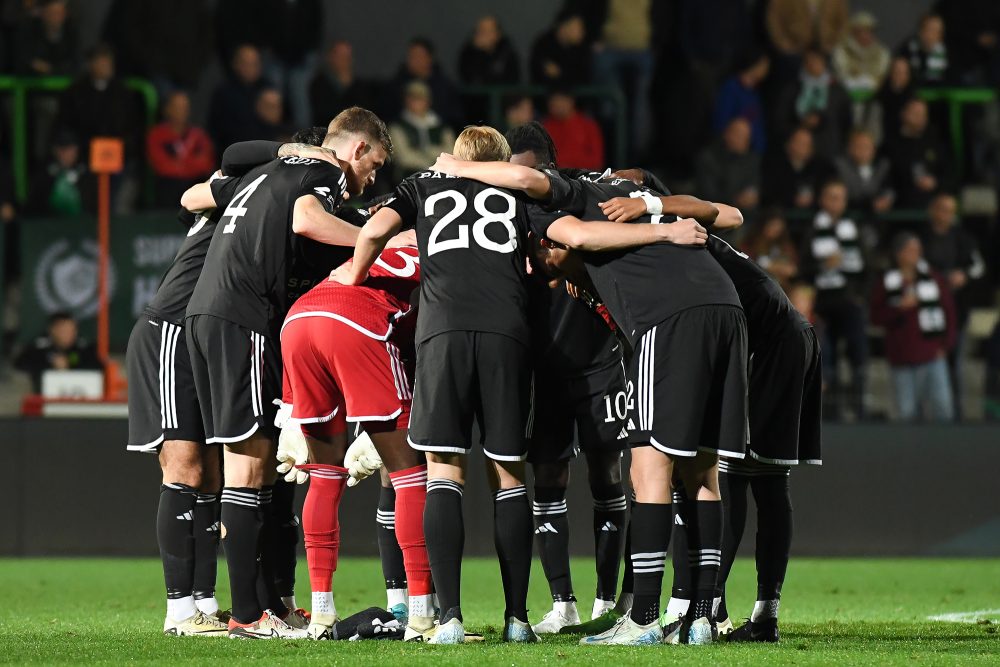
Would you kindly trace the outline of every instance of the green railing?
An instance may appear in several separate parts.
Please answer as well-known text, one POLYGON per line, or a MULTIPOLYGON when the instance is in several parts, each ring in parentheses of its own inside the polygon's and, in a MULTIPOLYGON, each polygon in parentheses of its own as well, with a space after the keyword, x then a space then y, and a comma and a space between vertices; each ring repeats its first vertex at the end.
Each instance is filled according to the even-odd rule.
MULTIPOLYGON (((957 172, 961 178, 965 165, 964 157, 965 151, 964 131, 962 119, 963 110, 966 106, 975 104, 980 105, 992 102, 997 99, 997 92, 990 88, 975 88, 941 87, 919 89, 916 94, 922 99, 928 102, 942 102, 948 107, 948 117, 949 131, 956 163, 957 172)), ((867 91, 853 91, 852 98, 858 102, 866 102, 874 98, 874 93, 867 91)))
MULTIPOLYGON (((589 85, 573 88, 572 93, 578 98, 588 98, 613 102, 615 108, 613 133, 615 153, 614 159, 609 162, 616 166, 624 166, 628 140, 625 98, 621 90, 614 86, 604 86, 589 85)), ((528 85, 508 84, 506 85, 474 85, 462 87, 460 91, 464 96, 478 96, 486 98, 488 107, 488 123, 499 128, 504 124, 503 98, 510 95, 525 95, 533 97, 541 97, 551 92, 550 88, 538 85, 528 85)))
MULTIPOLYGON (((20 77, 0 76, 0 94, 9 93, 12 99, 11 124, 12 162, 16 197, 19 202, 24 202, 28 195, 28 152, 30 139, 28 129, 28 96, 29 92, 59 93, 71 85, 73 79, 66 77, 20 77)), ((147 128, 155 123, 159 113, 159 99, 155 88, 146 80, 138 78, 126 78, 124 82, 126 87, 136 92, 143 98, 145 110, 147 128)), ((147 196, 151 182, 148 177, 149 172, 147 168, 147 196)))

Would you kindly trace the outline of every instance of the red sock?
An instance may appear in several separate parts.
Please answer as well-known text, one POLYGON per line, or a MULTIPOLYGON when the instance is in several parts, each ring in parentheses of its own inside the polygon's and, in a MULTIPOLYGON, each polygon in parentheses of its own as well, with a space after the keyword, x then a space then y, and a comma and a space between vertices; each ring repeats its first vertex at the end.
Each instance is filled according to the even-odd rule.
POLYGON ((343 467, 318 464, 310 464, 298 467, 310 473, 310 481, 303 508, 302 523, 311 587, 314 592, 332 592, 332 579, 337 567, 340 540, 339 505, 349 472, 343 467))
POLYGON ((396 493, 395 512, 395 522, 396 536, 402 553, 410 595, 428 595, 433 592, 429 562, 426 547, 423 526, 423 517, 426 500, 427 466, 422 465, 388 474, 396 493))

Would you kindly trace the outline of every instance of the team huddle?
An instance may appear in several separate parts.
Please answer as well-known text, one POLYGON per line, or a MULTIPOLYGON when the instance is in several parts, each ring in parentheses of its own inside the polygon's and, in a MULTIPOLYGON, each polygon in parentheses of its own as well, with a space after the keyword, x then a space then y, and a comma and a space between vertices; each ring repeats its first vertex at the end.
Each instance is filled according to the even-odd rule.
POLYGON ((451 153, 362 208, 353 205, 393 153, 388 131, 378 116, 356 106, 337 115, 328 127, 301 131, 294 143, 248 142, 228 147, 215 177, 186 191, 181 201, 189 231, 155 297, 134 327, 128 346, 129 450, 158 452, 163 475, 156 525, 168 598, 165 634, 253 639, 397 639, 450 645, 483 638, 465 631, 461 598, 466 464, 476 423, 494 502, 494 535, 504 596, 503 641, 536 642, 547 633, 580 634, 582 644, 636 645, 778 640, 778 608, 791 542, 790 467, 820 463, 820 351, 812 328, 767 273, 715 234, 742 225, 741 212, 728 205, 673 194, 645 169, 593 172, 558 168, 553 142, 537 122, 513 128, 505 135, 483 125, 465 128, 451 153), (376 516, 387 606, 340 618, 332 592, 341 540, 338 512, 346 488, 377 474, 382 484, 376 516), (570 570, 566 490, 571 459, 583 453, 592 497, 597 588, 589 621, 580 618, 570 570), (749 490, 757 506, 757 602, 747 623, 735 628, 725 604, 725 586, 746 521, 749 490), (554 604, 542 618, 529 622, 526 596, 535 542, 554 604), (308 563, 312 609, 300 609, 294 595, 296 550, 301 528, 308 563), (220 539, 227 559, 233 608, 223 612, 215 598, 216 558, 220 539), (673 580, 670 602, 661 614, 660 599, 671 540, 673 580), (295 484, 309 481, 300 523, 293 509, 295 484), (621 470, 624 450, 630 449, 631 470, 621 470))

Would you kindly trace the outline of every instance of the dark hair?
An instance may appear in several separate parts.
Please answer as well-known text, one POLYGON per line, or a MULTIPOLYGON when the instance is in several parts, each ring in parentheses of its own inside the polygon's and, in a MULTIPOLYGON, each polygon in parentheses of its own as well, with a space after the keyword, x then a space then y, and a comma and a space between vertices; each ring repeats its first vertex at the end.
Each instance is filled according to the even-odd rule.
POLYGON ((323 127, 309 127, 297 131, 291 138, 291 143, 301 143, 316 146, 321 146, 327 134, 327 129, 323 127))
POLYGON ((112 48, 109 44, 101 42, 92 47, 87 53, 87 62, 91 61, 99 57, 107 57, 113 60, 115 56, 112 48))
POLYGON ((332 120, 327 129, 327 136, 340 137, 350 135, 362 134, 373 142, 381 145, 387 156, 391 156, 393 149, 392 141, 387 126, 377 115, 370 110, 355 106, 342 111, 332 120))
POLYGON ((49 327, 63 321, 75 321, 74 315, 67 311, 57 311, 50 314, 48 320, 49 327))
POLYGON ((911 231, 902 231, 893 236, 890 243, 890 250, 891 256, 894 262, 899 252, 908 244, 914 240, 919 240, 919 236, 911 231))
POLYGON ((524 124, 510 128, 505 135, 511 149, 512 155, 529 151, 534 153, 539 162, 546 166, 557 166, 557 151, 554 143, 550 135, 544 127, 535 120, 524 124))

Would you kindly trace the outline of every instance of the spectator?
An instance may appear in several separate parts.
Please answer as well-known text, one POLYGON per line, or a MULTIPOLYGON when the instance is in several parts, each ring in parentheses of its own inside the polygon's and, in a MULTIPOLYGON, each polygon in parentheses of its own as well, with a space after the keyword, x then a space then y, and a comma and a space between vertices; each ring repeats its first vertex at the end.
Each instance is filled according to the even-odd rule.
POLYGON ((900 49, 899 55, 908 59, 913 79, 917 86, 939 85, 947 82, 949 75, 949 65, 947 48, 944 40, 945 34, 945 26, 941 16, 934 14, 926 14, 920 20, 917 34, 908 39, 900 49))
POLYGON ((948 28, 945 38, 950 62, 955 71, 960 73, 964 85, 1000 84, 1000 4, 993 0, 940 0, 935 6, 948 28))
POLYGON ((893 172, 894 188, 897 195, 897 207, 905 209, 925 209, 934 195, 943 189, 948 190, 952 184, 951 163, 948 149, 929 125, 927 103, 918 99, 911 99, 902 109, 898 137, 888 145, 887 152, 893 172))
POLYGON ((860 11, 851 18, 850 31, 834 50, 832 59, 834 72, 849 92, 873 92, 880 87, 889 69, 890 59, 889 50, 878 39, 875 33, 877 20, 870 12, 860 11))
POLYGON ((754 151, 763 154, 766 147, 766 121, 758 89, 769 73, 770 62, 766 55, 756 54, 753 58, 742 64, 737 73, 724 81, 716 96, 713 118, 713 130, 717 133, 721 132, 731 120, 740 116, 750 122, 752 129, 752 146, 754 151))
POLYGON ((373 107, 377 97, 372 83, 357 77, 354 70, 353 51, 352 45, 344 40, 337 40, 327 49, 323 63, 309 84, 309 94, 313 124, 326 126, 335 115, 344 109, 354 106, 369 108, 373 107))
POLYGON ((561 87, 582 85, 591 82, 591 50, 585 42, 585 25, 581 16, 570 9, 565 9, 557 16, 555 24, 547 31, 537 38, 532 48, 530 60, 531 82, 552 87, 561 87))
POLYGON ((504 105, 505 127, 509 129, 535 120, 535 110, 534 103, 531 97, 527 95, 515 95, 505 100, 504 105))
POLYGON ((742 247, 743 251, 752 259, 774 277, 786 292, 790 290, 793 281, 798 274, 798 252, 789 232, 785 217, 778 210, 772 210, 763 215, 759 223, 751 228, 742 247))
POLYGON ((46 0, 40 4, 37 18, 31 19, 18 30, 15 51, 15 56, 18 60, 17 71, 26 75, 43 76, 63 76, 75 74, 77 63, 79 58, 76 26, 68 20, 67 0, 46 0))
POLYGON ((746 212, 756 209, 759 203, 760 155, 752 151, 750 142, 751 130, 750 124, 746 119, 736 118, 727 125, 719 141, 704 150, 696 159, 695 172, 698 194, 709 200, 730 203, 746 212))
POLYGON ((880 143, 885 146, 890 145, 899 137, 899 121, 902 110, 907 101, 915 97, 915 88, 913 84, 909 62, 905 58, 897 57, 892 60, 888 76, 876 95, 877 109, 877 121, 869 125, 873 130, 881 133, 876 137, 876 143, 880 143))
POLYGON ((846 153, 836 158, 834 164, 838 177, 845 185, 847 189, 849 207, 855 210, 868 211, 881 214, 891 209, 894 201, 889 160, 876 155, 875 143, 870 132, 863 129, 857 129, 850 134, 846 153))
POLYGON ((400 67, 395 77, 389 84, 387 92, 388 97, 386 109, 391 114, 398 114, 404 107, 405 92, 409 84, 414 81, 422 82, 428 87, 437 112, 445 124, 453 127, 462 125, 464 118, 463 107, 456 88, 436 62, 432 43, 425 38, 417 37, 410 41, 405 62, 400 67))
POLYGON ((459 58, 459 72, 461 81, 466 84, 488 85, 517 83, 520 78, 518 56, 507 36, 503 34, 498 21, 493 15, 487 15, 478 19, 471 38, 463 45, 459 58))
POLYGON ((604 144, 600 127, 594 119, 577 110, 575 100, 568 92, 557 91, 548 96, 548 116, 541 122, 550 135, 557 149, 561 167, 602 170, 605 166, 604 144))
POLYGON ((105 45, 98 45, 88 55, 86 71, 63 94, 60 103, 58 126, 70 129, 76 136, 85 159, 89 156, 90 141, 95 136, 118 137, 125 141, 126 160, 130 158, 135 148, 135 134, 138 124, 135 120, 136 100, 116 75, 114 53, 105 45))
POLYGON ((259 139, 281 142, 289 142, 295 130, 285 120, 284 97, 277 88, 268 87, 261 90, 254 104, 254 110, 256 127, 254 131, 254 136, 259 139))
POLYGON ((901 421, 914 421, 926 406, 925 419, 939 421, 950 421, 955 413, 946 357, 954 342, 955 316, 951 292, 944 280, 923 258, 921 242, 917 236, 907 231, 894 237, 892 244, 892 268, 885 273, 873 292, 871 312, 872 321, 885 328, 885 352, 891 371, 897 416, 901 421))
POLYGON ((84 210, 91 211, 95 210, 94 191, 94 184, 85 164, 81 159, 81 150, 76 136, 67 130, 63 129, 56 132, 53 138, 51 159, 35 175, 30 186, 27 212, 32 215, 41 216, 63 216, 70 217, 80 215, 84 210))
POLYGON ((318 0, 264 0, 264 13, 260 20, 267 26, 266 34, 265 69, 268 77, 285 99, 289 101, 290 112, 288 116, 297 127, 309 126, 311 112, 308 94, 309 80, 316 67, 318 53, 322 37, 323 19, 322 3, 318 0))
POLYGON ((804 254, 803 273, 810 276, 817 292, 815 310, 825 325, 823 352, 824 375, 829 389, 826 395, 827 413, 832 416, 843 415, 845 398, 855 418, 865 418, 866 369, 868 354, 865 308, 863 298, 866 293, 866 264, 859 226, 851 219, 846 217, 847 191, 843 183, 829 180, 820 190, 819 210, 815 216, 804 254), (841 384, 837 371, 841 343, 845 346, 851 373, 851 385, 847 392, 841 384))
POLYGON ((231 63, 238 50, 243 46, 250 45, 260 53, 267 47, 268 41, 267 31, 271 27, 260 18, 266 13, 266 0, 217 0, 214 13, 215 41, 219 59, 223 63, 231 63))
POLYGON ((262 138, 255 135, 258 123, 255 117, 255 104, 259 95, 270 84, 262 77, 262 65, 260 53, 256 47, 245 43, 236 49, 232 58, 232 70, 228 77, 217 86, 212 96, 209 109, 208 128, 216 147, 221 151, 233 143, 262 138))
POLYGON ((814 136, 816 153, 825 159, 830 159, 839 153, 851 123, 851 103, 846 91, 834 78, 828 68, 825 56, 820 51, 811 49, 805 53, 798 81, 787 86, 781 94, 777 107, 777 127, 787 137, 796 126, 802 126, 810 130, 814 136))
POLYGON ((786 209, 799 208, 811 208, 815 205, 819 187, 829 175, 829 166, 815 155, 813 135, 807 128, 798 128, 792 132, 784 144, 782 152, 773 154, 770 159, 765 161, 762 198, 765 205, 771 205, 786 209))
POLYGON ((807 2, 800 0, 770 0, 767 5, 765 21, 768 35, 776 53, 776 75, 779 80, 790 80, 799 68, 802 58, 808 50, 815 49, 824 54, 830 54, 844 36, 848 22, 848 0, 811 0, 807 2))
POLYGON ((954 298, 956 315, 955 322, 955 343, 949 358, 956 416, 961 417, 964 361, 967 343, 966 330, 972 306, 968 288, 971 282, 981 279, 985 273, 985 264, 976 241, 962 226, 955 197, 948 194, 939 194, 931 202, 928 212, 928 224, 922 236, 925 259, 932 269, 938 272, 948 285, 954 298))
POLYGON ((190 99, 186 92, 176 91, 168 96, 163 106, 163 121, 149 130, 146 143, 147 155, 150 166, 157 178, 156 191, 158 206, 176 208, 182 193, 193 184, 206 178, 214 170, 216 161, 214 147, 205 130, 191 124, 190 99))
POLYGON ((41 393, 42 376, 46 370, 103 370, 103 365, 98 357, 95 345, 79 337, 77 321, 69 314, 62 311, 50 315, 47 334, 37 339, 23 350, 15 362, 15 367, 30 375, 34 393, 41 393))
POLYGON ((402 179, 415 172, 424 170, 433 165, 440 153, 452 151, 455 139, 455 133, 446 126, 432 108, 432 98, 428 86, 415 80, 407 88, 404 100, 404 108, 397 121, 392 124, 390 129, 394 150, 393 160, 397 167, 397 175, 402 179))

